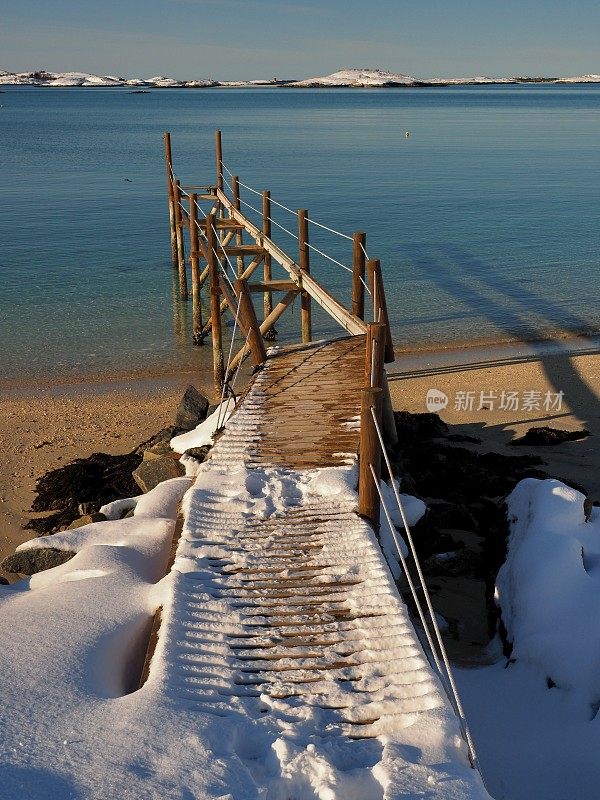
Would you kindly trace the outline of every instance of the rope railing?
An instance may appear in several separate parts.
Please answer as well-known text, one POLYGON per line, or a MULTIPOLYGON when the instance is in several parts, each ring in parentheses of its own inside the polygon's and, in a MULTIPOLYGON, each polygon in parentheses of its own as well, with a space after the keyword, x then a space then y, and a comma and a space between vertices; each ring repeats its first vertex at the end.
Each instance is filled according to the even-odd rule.
POLYGON ((462 733, 467 744, 472 765, 481 773, 475 748, 455 681, 443 639, 422 571, 405 510, 398 489, 375 410, 371 407, 370 411, 388 473, 406 537, 419 580, 419 584, 424 597, 437 645, 436 649, 431 631, 426 619, 404 556, 384 497, 372 463, 369 466, 392 537, 420 619, 441 681, 458 718, 462 733))
MULTIPOLYGON (((314 219, 308 217, 308 223, 317 227, 321 228, 346 240, 353 241, 353 237, 314 219)), ((297 212, 271 197, 271 203, 291 214, 296 216, 297 212)), ((262 192, 259 191, 238 179, 239 185, 258 196, 262 196, 262 192)), ((236 177, 221 159, 221 166, 231 178, 236 177)), ((369 258, 368 253, 361 243, 361 247, 368 261, 369 258)), ((233 192, 231 185, 224 179, 224 180, 233 192)))

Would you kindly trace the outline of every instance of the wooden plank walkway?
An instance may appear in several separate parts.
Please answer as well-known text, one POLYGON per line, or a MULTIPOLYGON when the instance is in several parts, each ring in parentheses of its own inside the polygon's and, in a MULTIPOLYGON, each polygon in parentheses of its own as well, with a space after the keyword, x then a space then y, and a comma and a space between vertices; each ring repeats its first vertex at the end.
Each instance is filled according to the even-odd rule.
POLYGON ((237 711, 272 730, 286 730, 294 720, 311 729, 311 735, 349 740, 391 734, 413 724, 419 715, 448 705, 418 641, 407 610, 396 589, 371 526, 357 514, 355 455, 359 439, 358 420, 360 389, 364 380, 364 337, 357 336, 330 342, 281 349, 268 359, 205 462, 188 499, 184 528, 175 563, 175 600, 172 608, 165 608, 162 647, 168 660, 167 691, 213 713, 237 711))

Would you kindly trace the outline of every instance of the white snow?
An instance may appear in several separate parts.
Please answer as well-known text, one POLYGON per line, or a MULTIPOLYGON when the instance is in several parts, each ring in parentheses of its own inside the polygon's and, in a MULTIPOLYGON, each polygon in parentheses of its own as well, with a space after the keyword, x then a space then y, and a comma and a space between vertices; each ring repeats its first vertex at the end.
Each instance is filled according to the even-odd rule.
MULTIPOLYGON (((144 496, 104 507, 111 518, 133 506, 134 517, 97 523, 27 543, 25 547, 56 547, 77 552, 72 560, 11 587, 0 586, 0 726, 2 741, 0 780, 2 798, 48 800, 179 800, 183 797, 216 800, 490 800, 477 773, 470 767, 456 717, 429 665, 370 526, 356 514, 357 464, 306 471, 248 466, 261 415, 261 372, 244 402, 231 417, 193 481, 182 477, 165 482, 144 496), (134 692, 152 616, 157 607, 163 608, 160 634, 146 684, 134 692), (172 569, 164 579, 177 506, 183 494, 184 526, 172 569)), ((193 440, 206 441, 210 425, 193 440)))
POLYGON ((579 76, 572 77, 560 78, 557 82, 564 83, 595 83, 600 82, 600 74, 587 74, 579 76))
POLYGON ((504 660, 489 667, 459 671, 455 673, 489 789, 494 797, 510 800, 596 800, 600 783, 600 719, 597 715, 600 698, 600 508, 594 507, 586 523, 582 494, 556 480, 527 479, 519 483, 508 499, 508 511, 511 528, 507 558, 497 578, 497 597, 513 648, 514 663, 506 664, 504 660))
POLYGON ((222 427, 232 414, 235 407, 235 402, 233 398, 229 398, 219 405, 217 409, 195 428, 189 432, 181 434, 173 438, 170 443, 172 449, 177 453, 184 453, 189 449, 213 444, 213 437, 220 425, 222 427))
POLYGON ((356 87, 371 86, 404 85, 413 85, 417 80, 410 76, 378 69, 343 69, 325 76, 318 77, 292 82, 287 85, 298 87, 327 86, 352 86, 356 87))

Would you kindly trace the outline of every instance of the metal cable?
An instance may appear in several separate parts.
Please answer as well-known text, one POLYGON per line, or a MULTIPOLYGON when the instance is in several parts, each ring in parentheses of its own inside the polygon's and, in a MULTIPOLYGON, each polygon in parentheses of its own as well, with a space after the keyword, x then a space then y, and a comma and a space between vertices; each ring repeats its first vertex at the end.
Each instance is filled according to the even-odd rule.
MULTIPOLYGON (((382 433, 373 408, 371 408, 371 412, 381 449, 391 481, 394 494, 401 516, 410 550, 412 555, 431 620, 448 679, 450 690, 450 698, 454 705, 469 751, 473 766, 480 772, 478 759, 467 723, 464 711, 458 692, 446 650, 424 578, 406 515, 393 474, 390 461, 384 443, 382 433)), ((426 634, 429 642, 430 634, 426 634)))

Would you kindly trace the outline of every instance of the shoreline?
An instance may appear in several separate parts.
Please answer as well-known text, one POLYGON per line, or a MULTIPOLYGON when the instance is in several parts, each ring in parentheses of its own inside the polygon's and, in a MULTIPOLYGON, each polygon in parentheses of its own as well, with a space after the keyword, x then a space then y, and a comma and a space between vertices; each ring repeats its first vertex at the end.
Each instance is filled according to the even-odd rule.
MULTIPOLYGON (((427 391, 432 388, 447 393, 448 407, 437 410, 443 420, 460 432, 481 437, 481 444, 472 447, 515 455, 525 452, 537 452, 547 463, 549 472, 584 485, 594 499, 600 497, 600 448, 596 448, 596 438, 600 436, 600 339, 579 339, 548 342, 440 348, 436 350, 397 352, 395 362, 387 366, 394 409, 425 413, 427 391), (479 392, 502 392, 565 392, 562 409, 501 410, 487 406, 478 409, 479 392), (508 443, 531 427, 545 425, 570 430, 585 428, 593 434, 585 440, 547 448, 514 448, 508 443), (454 409, 457 392, 474 392, 473 408, 468 411, 454 409)), ((33 536, 24 526, 34 496, 35 480, 45 472, 99 451, 117 455, 129 452, 162 428, 172 423, 183 392, 190 382, 214 402, 211 369, 202 374, 186 366, 178 368, 104 372, 89 376, 48 377, 45 381, 23 379, 0 387, 0 525, 0 559, 14 551, 17 545, 33 536)), ((240 377, 240 388, 250 375, 249 368, 240 377)))
MULTIPOLYGON (((591 334, 566 334, 562 336, 522 339, 511 337, 490 339, 486 338, 437 342, 425 342, 411 346, 395 345, 395 362, 387 366, 388 374, 406 366, 429 365, 428 359, 440 365, 464 356, 464 365, 474 363, 483 356, 490 360, 503 359, 514 362, 528 358, 532 360, 554 352, 566 355, 593 354, 600 351, 600 332, 591 334)), ((68 389, 72 391, 89 391, 92 387, 98 392, 129 388, 133 385, 150 390, 158 386, 169 383, 179 383, 186 375, 190 382, 201 381, 197 385, 200 391, 212 392, 211 362, 207 351, 206 363, 201 365, 202 371, 185 360, 179 367, 172 366, 173 361, 170 357, 165 364, 155 364, 151 367, 131 369, 116 368, 83 372, 80 368, 75 372, 0 378, 0 398, 25 394, 31 391, 58 392, 68 389)), ((289 344, 283 338, 281 344, 289 344)))

